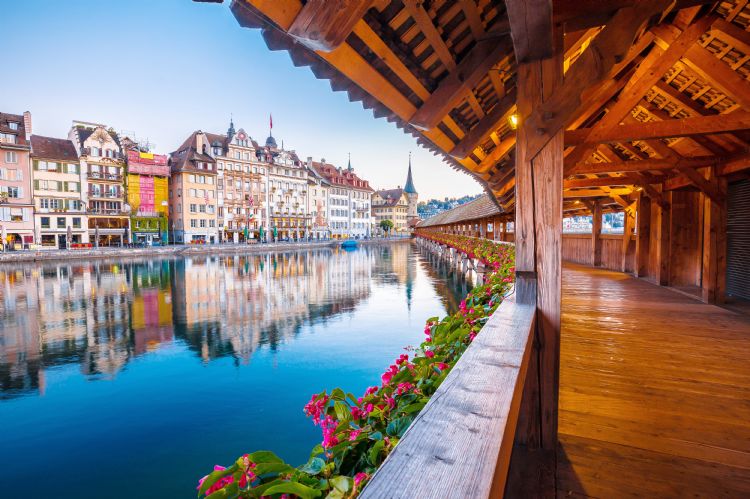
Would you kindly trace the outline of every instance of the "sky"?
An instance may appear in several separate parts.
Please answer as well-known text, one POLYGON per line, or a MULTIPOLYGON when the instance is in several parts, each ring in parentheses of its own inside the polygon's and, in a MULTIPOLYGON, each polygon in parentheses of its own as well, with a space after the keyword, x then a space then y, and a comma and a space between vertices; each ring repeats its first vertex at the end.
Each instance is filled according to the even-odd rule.
POLYGON ((194 129, 225 134, 232 115, 236 129, 242 128, 253 138, 263 143, 268 134, 269 114, 273 115, 273 134, 286 148, 296 150, 301 158, 325 159, 338 166, 346 166, 348 152, 355 171, 375 188, 392 188, 404 185, 410 151, 415 185, 422 200, 481 193, 481 186, 467 175, 456 171, 385 119, 377 119, 358 102, 350 103, 345 92, 332 92, 328 80, 317 80, 308 67, 295 68, 285 51, 272 52, 265 45, 259 31, 241 28, 229 10, 229 0, 223 4, 195 3, 189 0, 129 0, 125 3, 95 0, 25 0, 21 2, 1 1, 3 39, 12 41, 3 52, 5 75, 0 84, 0 111, 17 114, 31 110, 34 134, 65 138, 73 120, 101 123, 150 141, 158 154, 172 152, 194 129))

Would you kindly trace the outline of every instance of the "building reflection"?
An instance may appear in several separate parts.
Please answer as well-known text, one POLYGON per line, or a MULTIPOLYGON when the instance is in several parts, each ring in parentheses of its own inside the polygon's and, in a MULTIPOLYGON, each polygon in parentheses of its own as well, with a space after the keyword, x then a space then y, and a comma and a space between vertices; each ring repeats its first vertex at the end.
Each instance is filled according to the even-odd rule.
POLYGON ((228 355, 238 364, 249 362, 254 351, 263 345, 272 350, 300 333, 305 325, 325 321, 334 316, 352 311, 371 294, 373 284, 380 282, 404 286, 409 300, 417 262, 409 258, 410 250, 407 243, 382 247, 364 247, 352 252, 332 248, 259 255, 197 257, 148 261, 92 262, 73 262, 62 264, 36 264, 0 268, 0 399, 33 393, 45 393, 45 373, 59 366, 77 364, 80 372, 90 378, 112 378, 135 358, 173 344, 185 345, 205 362, 228 355))

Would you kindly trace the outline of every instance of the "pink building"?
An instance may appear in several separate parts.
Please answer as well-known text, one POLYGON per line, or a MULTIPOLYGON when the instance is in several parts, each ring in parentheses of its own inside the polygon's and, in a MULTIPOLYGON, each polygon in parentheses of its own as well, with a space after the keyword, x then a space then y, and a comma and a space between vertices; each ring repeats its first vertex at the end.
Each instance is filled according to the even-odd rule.
POLYGON ((20 247, 34 244, 34 222, 29 155, 30 151, 31 121, 31 115, 28 111, 21 115, 8 114, 0 112, 0 236, 3 244, 13 247, 20 247))

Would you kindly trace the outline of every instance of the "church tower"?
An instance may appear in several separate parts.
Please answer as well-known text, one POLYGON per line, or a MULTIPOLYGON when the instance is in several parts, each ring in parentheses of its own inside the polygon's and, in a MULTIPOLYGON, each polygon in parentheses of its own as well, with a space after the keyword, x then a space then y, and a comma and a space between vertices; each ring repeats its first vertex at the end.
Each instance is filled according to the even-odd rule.
POLYGON ((409 153, 409 162, 407 178, 404 189, 408 199, 407 222, 411 221, 418 218, 417 210, 418 194, 414 186, 412 175, 411 160, 411 153, 409 153))

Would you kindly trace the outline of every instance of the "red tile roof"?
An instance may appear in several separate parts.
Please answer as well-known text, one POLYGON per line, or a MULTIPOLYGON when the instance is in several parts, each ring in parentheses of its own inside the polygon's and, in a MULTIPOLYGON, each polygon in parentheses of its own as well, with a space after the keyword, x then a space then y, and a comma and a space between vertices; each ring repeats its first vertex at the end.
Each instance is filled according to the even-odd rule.
POLYGON ((331 164, 313 161, 312 166, 320 176, 324 178, 334 186, 343 186, 359 190, 374 192, 374 190, 369 186, 369 182, 360 178, 352 170, 338 168, 331 164))
POLYGON ((70 140, 47 137, 35 135, 31 135, 31 157, 36 158, 70 162, 78 162, 78 158, 74 145, 70 140))

